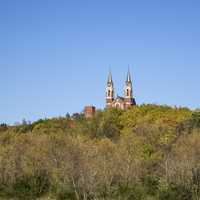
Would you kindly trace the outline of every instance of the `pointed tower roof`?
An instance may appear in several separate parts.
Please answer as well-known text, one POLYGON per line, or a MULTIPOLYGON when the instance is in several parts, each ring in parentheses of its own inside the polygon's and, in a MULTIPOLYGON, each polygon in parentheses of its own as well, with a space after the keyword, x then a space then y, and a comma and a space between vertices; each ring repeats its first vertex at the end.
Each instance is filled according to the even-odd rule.
POLYGON ((133 82, 131 80, 131 76, 129 68, 128 70, 126 82, 129 83, 133 82))
POLYGON ((112 76, 111 69, 109 72, 108 79, 107 83, 109 83, 113 84, 112 76))

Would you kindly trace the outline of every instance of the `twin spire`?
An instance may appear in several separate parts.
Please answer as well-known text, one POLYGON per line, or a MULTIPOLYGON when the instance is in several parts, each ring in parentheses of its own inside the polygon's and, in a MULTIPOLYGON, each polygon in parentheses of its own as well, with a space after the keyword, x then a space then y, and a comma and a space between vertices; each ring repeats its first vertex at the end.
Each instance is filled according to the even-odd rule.
POLYGON ((123 97, 118 96, 115 98, 114 90, 114 86, 113 82, 112 75, 111 71, 109 71, 108 80, 107 79, 106 96, 106 107, 114 107, 124 109, 128 108, 129 106, 136 105, 136 104, 135 100, 133 96, 132 83, 130 71, 129 69, 128 71, 125 83, 124 89, 124 93, 123 97))
MULTIPOLYGON (((126 83, 132 83, 131 77, 130 70, 128 69, 126 81, 126 83)), ((109 72, 108 79, 107 83, 113 84, 112 76, 111 69, 109 72)))

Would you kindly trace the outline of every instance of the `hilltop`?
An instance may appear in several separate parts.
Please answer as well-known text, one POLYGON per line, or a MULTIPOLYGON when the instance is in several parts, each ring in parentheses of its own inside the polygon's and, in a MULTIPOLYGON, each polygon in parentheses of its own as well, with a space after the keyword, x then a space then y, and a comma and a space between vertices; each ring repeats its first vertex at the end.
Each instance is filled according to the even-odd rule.
POLYGON ((96 199, 101 200, 105 199, 109 200, 113 199, 130 200, 150 199, 159 200, 197 200, 200 196, 200 112, 194 112, 187 108, 173 108, 168 106, 150 105, 131 106, 128 110, 113 109, 97 110, 93 118, 86 119, 82 113, 64 117, 49 119, 42 119, 30 124, 24 124, 16 126, 8 126, 3 123, 0 128, 0 197, 8 199, 36 199, 43 196, 58 200, 67 199, 71 200, 75 199, 80 200, 96 199))

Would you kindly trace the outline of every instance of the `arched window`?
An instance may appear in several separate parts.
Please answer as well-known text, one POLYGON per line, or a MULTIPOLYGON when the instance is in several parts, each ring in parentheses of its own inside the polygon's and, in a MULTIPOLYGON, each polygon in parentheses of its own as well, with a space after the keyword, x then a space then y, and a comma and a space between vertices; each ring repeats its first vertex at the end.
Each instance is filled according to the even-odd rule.
POLYGON ((126 95, 129 96, 129 90, 127 88, 126 95))
POLYGON ((110 98, 110 94, 111 94, 109 89, 108 91, 108 95, 110 98))

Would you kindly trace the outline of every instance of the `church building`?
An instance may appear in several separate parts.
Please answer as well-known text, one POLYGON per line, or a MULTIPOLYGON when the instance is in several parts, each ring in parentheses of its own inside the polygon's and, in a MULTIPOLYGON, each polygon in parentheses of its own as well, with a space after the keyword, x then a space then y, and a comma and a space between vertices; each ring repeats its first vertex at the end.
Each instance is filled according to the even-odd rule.
MULTIPOLYGON (((109 72, 109 74, 106 87, 106 108, 116 108, 123 109, 123 110, 135 105, 136 105, 136 102, 134 97, 133 96, 132 80, 131 79, 130 71, 128 71, 127 76, 125 83, 124 90, 124 95, 123 97, 119 96, 115 97, 114 85, 111 72, 109 72)), ((84 110, 84 114, 85 118, 91 118, 95 115, 96 109, 94 106, 90 105, 89 106, 85 106, 84 110)))
POLYGON ((108 108, 112 108, 127 109, 128 107, 136 105, 136 102, 134 97, 133 96, 132 82, 131 78, 130 71, 128 71, 127 76, 125 83, 124 90, 124 95, 123 97, 119 96, 115 97, 114 85, 113 83, 111 71, 109 74, 106 89, 106 107, 108 108))

